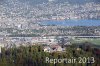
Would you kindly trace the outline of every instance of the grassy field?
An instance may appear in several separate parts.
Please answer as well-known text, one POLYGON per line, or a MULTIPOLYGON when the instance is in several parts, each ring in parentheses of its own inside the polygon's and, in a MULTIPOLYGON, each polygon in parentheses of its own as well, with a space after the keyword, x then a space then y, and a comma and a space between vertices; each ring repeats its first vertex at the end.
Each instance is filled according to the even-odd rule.
POLYGON ((86 38, 88 39, 84 38, 77 38, 79 39, 75 39, 71 42, 74 43, 79 43, 86 42, 90 42, 96 45, 100 45, 100 39, 94 39, 88 38, 90 39, 86 38))

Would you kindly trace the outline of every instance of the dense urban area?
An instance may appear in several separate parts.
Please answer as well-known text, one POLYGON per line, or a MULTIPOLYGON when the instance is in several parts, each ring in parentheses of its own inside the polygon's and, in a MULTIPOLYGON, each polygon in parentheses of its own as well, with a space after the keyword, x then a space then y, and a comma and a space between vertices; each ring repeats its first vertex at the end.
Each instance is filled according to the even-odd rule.
POLYGON ((99 16, 100 18, 100 4, 98 3, 91 2, 83 4, 70 4, 69 2, 61 3, 55 3, 51 2, 39 4, 33 5, 28 4, 30 3, 25 3, 21 2, 18 0, 7 0, 5 3, 5 0, 3 4, 1 1, 0 6, 0 18, 1 22, 5 23, 8 22, 8 24, 14 24, 12 25, 22 24, 24 23, 25 25, 28 21, 28 23, 30 22, 34 22, 44 20, 57 20, 72 19, 100 19, 99 16))

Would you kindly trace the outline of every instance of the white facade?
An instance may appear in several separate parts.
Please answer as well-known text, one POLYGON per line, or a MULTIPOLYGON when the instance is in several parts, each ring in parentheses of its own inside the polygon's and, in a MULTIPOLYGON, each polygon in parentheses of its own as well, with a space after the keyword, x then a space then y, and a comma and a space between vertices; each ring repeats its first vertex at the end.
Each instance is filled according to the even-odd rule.
POLYGON ((4 44, 0 44, 0 54, 1 52, 2 47, 4 47, 4 44))
POLYGON ((1 49, 2 47, 0 45, 0 52, 1 54, 1 49))

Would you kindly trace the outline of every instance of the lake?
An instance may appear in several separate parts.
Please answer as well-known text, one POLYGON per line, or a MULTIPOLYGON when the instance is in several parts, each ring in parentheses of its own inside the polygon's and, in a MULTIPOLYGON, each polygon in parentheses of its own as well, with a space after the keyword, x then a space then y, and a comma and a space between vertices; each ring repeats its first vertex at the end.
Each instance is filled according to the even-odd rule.
POLYGON ((67 26, 100 26, 100 20, 62 20, 58 21, 54 20, 49 21, 51 20, 47 21, 43 21, 42 20, 41 25, 54 25, 67 26))

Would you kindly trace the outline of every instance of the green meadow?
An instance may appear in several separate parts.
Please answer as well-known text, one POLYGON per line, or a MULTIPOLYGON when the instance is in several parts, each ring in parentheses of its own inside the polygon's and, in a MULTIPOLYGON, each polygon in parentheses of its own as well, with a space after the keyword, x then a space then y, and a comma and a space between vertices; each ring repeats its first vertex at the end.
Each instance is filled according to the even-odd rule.
POLYGON ((72 43, 79 43, 86 42, 90 42, 96 45, 100 45, 100 39, 98 37, 97 39, 93 38, 79 38, 72 40, 72 43))

